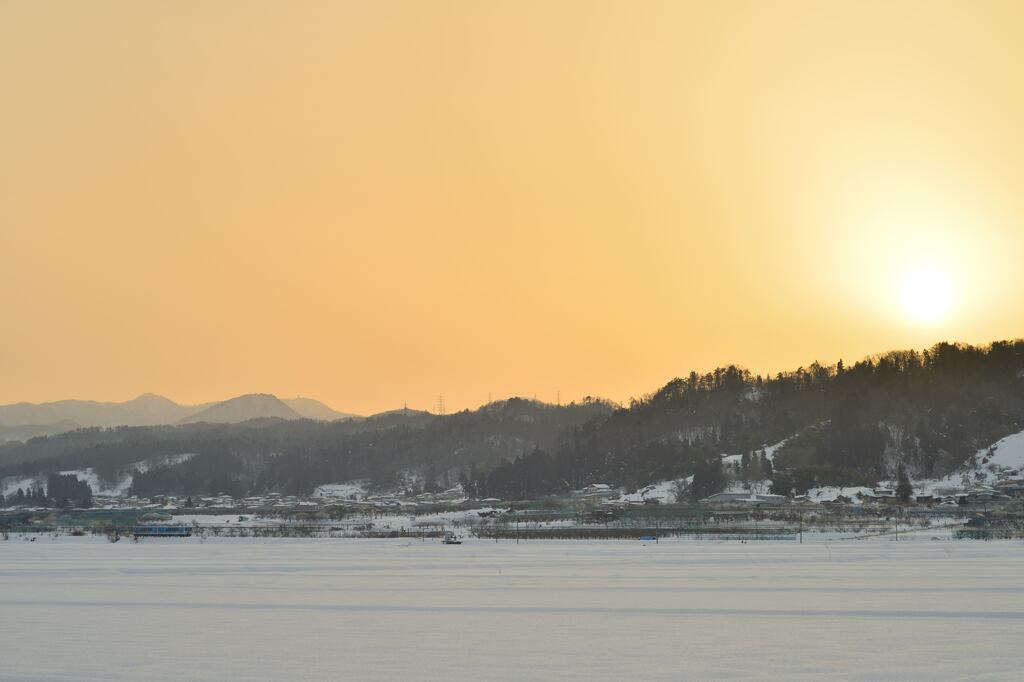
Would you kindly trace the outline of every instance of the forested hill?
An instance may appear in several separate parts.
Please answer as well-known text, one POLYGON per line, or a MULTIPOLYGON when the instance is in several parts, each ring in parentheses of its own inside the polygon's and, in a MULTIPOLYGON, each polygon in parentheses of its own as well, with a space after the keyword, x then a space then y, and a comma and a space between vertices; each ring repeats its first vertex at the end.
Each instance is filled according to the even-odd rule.
POLYGON ((980 448, 1024 428, 1024 340, 977 347, 941 343, 925 352, 895 351, 847 365, 814 365, 769 377, 759 377, 734 366, 672 380, 661 389, 619 409, 597 399, 560 407, 516 398, 448 416, 400 410, 364 420, 327 423, 304 420, 257 420, 241 423, 83 430, 0 446, 0 477, 37 475, 92 467, 102 477, 113 478, 138 466, 132 489, 140 495, 267 492, 308 493, 318 484, 366 478, 380 488, 417 486, 435 490, 460 481, 482 497, 527 498, 603 481, 632 487, 706 471, 723 453, 743 454, 786 440, 775 456, 775 470, 795 471, 818 484, 860 483, 890 477, 901 462, 913 476, 934 477, 950 472, 980 448), (148 468, 138 463, 194 452, 170 465, 148 468))
POLYGON ((886 353, 848 366, 841 361, 829 367, 817 363, 766 379, 734 366, 672 380, 663 388, 606 417, 595 419, 574 430, 570 438, 552 453, 536 453, 478 476, 472 484, 487 494, 498 496, 530 496, 599 481, 632 487, 706 471, 724 453, 741 455, 787 440, 775 457, 775 468, 799 471, 802 479, 818 485, 861 484, 893 477, 901 462, 913 476, 926 477, 945 475, 981 448, 1024 428, 1024 340, 976 346, 942 343, 924 352, 904 351, 886 353))
POLYGON ((93 469, 102 480, 114 481, 134 472, 133 491, 141 495, 160 493, 200 494, 222 492, 233 494, 272 491, 301 494, 310 492, 317 484, 366 478, 379 488, 389 488, 415 481, 428 489, 457 483, 459 472, 485 468, 539 449, 554 451, 575 427, 611 412, 612 405, 595 399, 560 407, 522 399, 512 399, 447 416, 409 410, 399 410, 356 421, 320 422, 308 420, 259 419, 236 424, 197 423, 174 426, 83 429, 54 436, 0 445, 0 478, 15 476, 25 477, 59 471, 93 469), (147 467, 146 463, 181 454, 194 454, 171 465, 147 467))

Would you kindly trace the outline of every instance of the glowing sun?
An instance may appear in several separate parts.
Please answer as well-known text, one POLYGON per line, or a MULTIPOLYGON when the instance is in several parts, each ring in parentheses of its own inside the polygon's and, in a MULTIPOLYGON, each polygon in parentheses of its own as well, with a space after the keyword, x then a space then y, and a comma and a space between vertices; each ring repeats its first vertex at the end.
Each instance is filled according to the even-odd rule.
POLYGON ((949 309, 953 294, 952 284, 947 274, 938 269, 924 268, 907 273, 902 280, 901 301, 905 315, 911 320, 918 323, 934 323, 943 318, 949 309))

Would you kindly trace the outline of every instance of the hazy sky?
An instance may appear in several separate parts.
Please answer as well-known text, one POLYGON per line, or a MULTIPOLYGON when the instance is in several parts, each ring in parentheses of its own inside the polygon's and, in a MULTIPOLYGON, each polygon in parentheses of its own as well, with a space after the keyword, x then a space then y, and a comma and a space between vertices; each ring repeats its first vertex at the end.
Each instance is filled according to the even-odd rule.
POLYGON ((1024 2, 650 2, 57 2, 4 0, 0 16, 0 402, 85 398, 121 400, 149 390, 189 403, 256 391, 319 397, 341 410, 368 412, 399 406, 433 408, 443 392, 449 411, 513 394, 565 401, 590 394, 621 400, 655 389, 675 375, 736 361, 760 373, 952 339, 981 342, 1024 335, 1024 2))

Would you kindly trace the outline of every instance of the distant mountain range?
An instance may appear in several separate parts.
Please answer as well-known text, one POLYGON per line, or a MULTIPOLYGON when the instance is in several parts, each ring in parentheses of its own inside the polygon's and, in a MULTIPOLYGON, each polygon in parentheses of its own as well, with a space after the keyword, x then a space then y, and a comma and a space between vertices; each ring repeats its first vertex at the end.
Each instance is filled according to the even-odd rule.
POLYGON ((324 403, 314 399, 303 397, 297 397, 292 399, 283 399, 281 401, 302 417, 305 418, 323 421, 334 421, 340 419, 358 418, 358 415, 349 413, 338 412, 324 403))
POLYGON ((288 420, 301 419, 303 415, 275 396, 268 394, 248 394, 214 404, 182 419, 178 420, 177 424, 200 423, 236 423, 259 418, 278 418, 288 420))
POLYGON ((108 402, 68 400, 37 404, 25 402, 0 406, 0 441, 25 440, 36 436, 53 435, 84 427, 151 426, 205 422, 214 423, 231 423, 263 418, 277 418, 291 420, 307 418, 322 421, 357 418, 357 415, 336 411, 322 402, 309 398, 280 399, 270 394, 253 394, 243 395, 220 402, 195 405, 181 405, 162 396, 147 393, 125 402, 108 402))

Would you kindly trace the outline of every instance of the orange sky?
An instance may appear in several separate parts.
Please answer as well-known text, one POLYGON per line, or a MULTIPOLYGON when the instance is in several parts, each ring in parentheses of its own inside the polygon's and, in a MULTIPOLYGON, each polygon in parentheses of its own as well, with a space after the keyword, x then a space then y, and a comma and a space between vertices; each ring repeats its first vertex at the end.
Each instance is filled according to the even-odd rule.
POLYGON ((318 397, 343 410, 367 413, 402 405, 432 409, 443 392, 449 411, 514 394, 566 401, 590 394, 621 400, 653 390, 675 375, 735 361, 762 373, 948 339, 981 342, 1024 335, 1024 40, 1024 3, 669 2, 57 2, 8 0, 0 12, 0 402, 85 398, 123 400, 148 390, 188 403, 255 391, 318 397), (942 273, 952 292, 946 314, 924 323, 900 308, 901 280, 920 268, 942 273))

